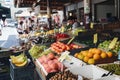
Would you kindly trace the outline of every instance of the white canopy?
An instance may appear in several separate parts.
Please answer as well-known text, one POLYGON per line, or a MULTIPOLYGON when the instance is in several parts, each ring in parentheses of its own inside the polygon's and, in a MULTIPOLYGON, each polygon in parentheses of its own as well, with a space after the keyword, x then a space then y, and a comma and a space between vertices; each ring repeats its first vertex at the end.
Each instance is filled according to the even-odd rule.
POLYGON ((30 16, 34 16, 34 12, 30 13, 29 11, 24 11, 20 14, 16 14, 16 17, 25 17, 30 16))

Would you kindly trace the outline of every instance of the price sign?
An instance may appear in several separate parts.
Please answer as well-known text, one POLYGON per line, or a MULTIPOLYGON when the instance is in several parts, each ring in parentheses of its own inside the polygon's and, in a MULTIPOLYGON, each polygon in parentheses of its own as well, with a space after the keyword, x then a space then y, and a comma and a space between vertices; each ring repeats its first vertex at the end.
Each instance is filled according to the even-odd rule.
POLYGON ((116 43, 118 39, 116 36, 111 42, 112 43, 110 43, 108 48, 111 49, 113 49, 116 44, 116 43))
POLYGON ((91 21, 90 28, 93 29, 93 27, 94 23, 92 22, 91 21))
POLYGON ((94 34, 93 43, 97 43, 98 39, 98 34, 96 34, 98 33, 94 34))
POLYGON ((65 53, 64 51, 58 60, 61 62, 62 62, 66 59, 68 59, 70 52, 69 51, 65 51, 65 53))

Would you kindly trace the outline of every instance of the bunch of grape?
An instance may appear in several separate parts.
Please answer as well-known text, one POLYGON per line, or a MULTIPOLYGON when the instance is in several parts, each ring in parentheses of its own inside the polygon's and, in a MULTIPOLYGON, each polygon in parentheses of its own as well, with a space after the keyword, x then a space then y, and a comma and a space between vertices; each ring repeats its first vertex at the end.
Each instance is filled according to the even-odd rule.
POLYGON ((42 52, 42 53, 37 56, 40 57, 44 55, 46 55, 52 52, 50 49, 48 49, 42 52))
POLYGON ((106 40, 104 41, 98 45, 98 49, 99 48, 106 51, 107 50, 108 50, 109 45, 111 41, 110 40, 106 40))
POLYGON ((115 74, 120 75, 120 65, 118 64, 106 64, 108 65, 99 66, 102 68, 109 71, 114 71, 115 74))
POLYGON ((120 49, 120 41, 117 41, 115 46, 114 47, 111 51, 115 53, 119 53, 118 52, 120 49))
POLYGON ((105 40, 105 41, 99 44, 98 47, 99 48, 106 51, 110 51, 114 53, 118 53, 118 52, 120 49, 120 41, 117 41, 114 47, 115 48, 109 49, 109 46, 111 42, 110 40, 105 40))
POLYGON ((38 58, 39 57, 39 53, 40 54, 45 50, 46 46, 40 46, 34 45, 30 48, 29 52, 32 58, 38 58))

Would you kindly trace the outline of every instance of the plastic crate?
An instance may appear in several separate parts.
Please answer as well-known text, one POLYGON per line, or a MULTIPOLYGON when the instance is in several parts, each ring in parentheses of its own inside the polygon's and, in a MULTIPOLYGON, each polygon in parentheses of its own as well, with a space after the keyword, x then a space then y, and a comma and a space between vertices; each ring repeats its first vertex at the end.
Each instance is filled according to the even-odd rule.
POLYGON ((3 73, 5 74, 0 74, 0 80, 11 80, 9 73, 3 73))
POLYGON ((17 67, 13 64, 12 64, 10 60, 10 76, 12 80, 34 80, 34 72, 35 68, 34 70, 34 64, 30 62, 29 63, 27 66, 21 67, 17 67))

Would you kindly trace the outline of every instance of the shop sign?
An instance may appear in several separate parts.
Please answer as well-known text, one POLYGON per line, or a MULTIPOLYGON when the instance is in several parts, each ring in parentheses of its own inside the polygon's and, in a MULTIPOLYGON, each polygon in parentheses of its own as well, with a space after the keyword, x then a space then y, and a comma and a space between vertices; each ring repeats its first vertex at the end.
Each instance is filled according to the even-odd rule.
POLYGON ((90 13, 90 2, 89 1, 91 0, 84 0, 84 14, 86 14, 90 13))

